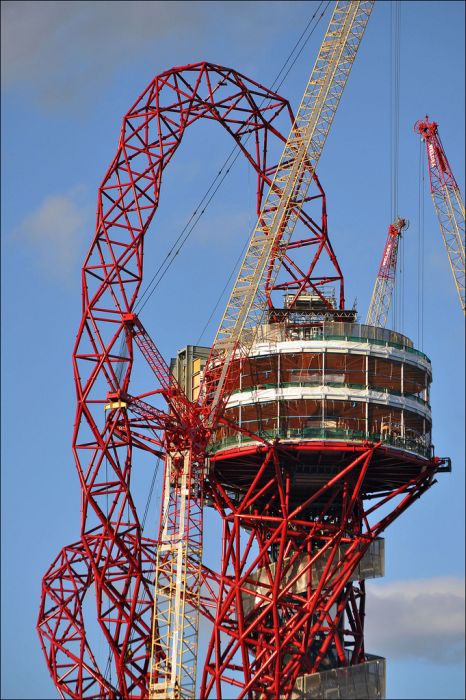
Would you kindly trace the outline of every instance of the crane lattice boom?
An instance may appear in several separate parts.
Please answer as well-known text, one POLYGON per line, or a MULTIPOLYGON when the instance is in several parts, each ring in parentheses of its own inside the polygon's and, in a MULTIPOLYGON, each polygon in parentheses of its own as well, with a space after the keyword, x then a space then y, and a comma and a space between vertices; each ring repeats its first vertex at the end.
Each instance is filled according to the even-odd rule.
POLYGON ((397 257, 399 242, 402 232, 409 225, 405 219, 398 218, 394 223, 389 226, 386 242, 374 287, 366 319, 366 324, 374 326, 385 327, 387 322, 388 314, 395 284, 397 257))
MULTIPOLYGON (((256 226, 216 337, 206 373, 204 389, 204 408, 207 427, 212 429, 221 413, 227 396, 226 382, 238 345, 249 347, 267 306, 266 287, 272 286, 298 219, 373 6, 373 0, 351 2, 347 1, 337 3, 301 103, 256 226)), ((157 556, 150 692, 150 698, 173 697, 194 697, 198 615, 196 608, 199 599, 202 544, 202 478, 198 475, 203 460, 196 461, 190 449, 178 457, 182 468, 173 470, 169 462, 166 466, 165 491, 159 551, 157 556), (159 652, 164 648, 166 657, 159 652), (199 496, 192 494, 197 488, 199 496)))
POLYGON ((206 371, 206 402, 210 409, 209 424, 214 424, 224 402, 226 394, 225 385, 233 358, 239 346, 246 350, 252 343, 255 330, 260 324, 266 309, 266 284, 271 287, 279 271, 281 258, 292 235, 325 143, 374 4, 373 0, 354 2, 346 0, 337 2, 272 183, 253 234, 215 339, 209 365, 206 371), (267 266, 271 261, 273 265, 271 273, 267 266))
POLYGON ((421 135, 426 145, 428 169, 429 173, 431 194, 445 245, 462 309, 466 314, 465 283, 465 211, 463 199, 449 163, 439 136, 437 123, 429 121, 427 115, 424 120, 418 121, 415 126, 415 131, 421 135))

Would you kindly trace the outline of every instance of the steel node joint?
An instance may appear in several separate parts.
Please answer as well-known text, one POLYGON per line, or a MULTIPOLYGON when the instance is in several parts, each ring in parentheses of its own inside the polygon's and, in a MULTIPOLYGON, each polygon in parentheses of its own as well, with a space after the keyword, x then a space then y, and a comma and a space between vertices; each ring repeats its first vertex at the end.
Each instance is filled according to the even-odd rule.
POLYGON ((130 312, 126 312, 122 314, 122 320, 125 325, 130 326, 130 327, 135 325, 139 320, 138 316, 134 313, 130 312))
POLYGON ((422 136, 426 141, 431 139, 437 134, 438 128, 438 124, 435 122, 429 122, 427 115, 423 121, 422 119, 417 121, 414 126, 414 131, 422 136))
POLYGON ((111 391, 107 392, 106 399, 105 410, 126 409, 128 406, 128 402, 126 394, 120 390, 115 391, 111 391))

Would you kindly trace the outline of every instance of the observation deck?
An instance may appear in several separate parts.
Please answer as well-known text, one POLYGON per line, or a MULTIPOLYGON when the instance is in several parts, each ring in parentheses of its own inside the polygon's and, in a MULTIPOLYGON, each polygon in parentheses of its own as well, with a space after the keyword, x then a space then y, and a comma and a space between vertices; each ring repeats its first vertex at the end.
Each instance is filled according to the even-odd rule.
POLYGON ((298 463, 295 484, 310 487, 312 480, 319 484, 318 473, 338 464, 338 445, 355 448, 379 443, 367 479, 366 492, 378 491, 397 484, 397 471, 401 469, 399 477, 405 478, 408 469, 417 474, 432 457, 431 430, 432 421, 429 395, 432 378, 431 362, 425 354, 414 348, 412 341, 402 334, 382 328, 355 323, 324 321, 318 324, 301 324, 271 323, 260 327, 248 356, 237 363, 235 386, 228 401, 224 416, 244 432, 223 425, 214 436, 210 449, 211 459, 224 474, 226 484, 232 487, 246 485, 253 473, 255 457, 264 443, 255 436, 270 442, 276 440, 294 453, 298 463))

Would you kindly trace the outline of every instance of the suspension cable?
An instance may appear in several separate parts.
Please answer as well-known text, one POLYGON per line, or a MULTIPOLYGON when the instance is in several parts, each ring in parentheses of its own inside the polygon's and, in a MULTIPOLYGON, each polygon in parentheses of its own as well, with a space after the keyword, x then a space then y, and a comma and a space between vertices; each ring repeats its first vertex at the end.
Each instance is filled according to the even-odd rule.
MULTIPOLYGON (((201 199, 193 213, 161 263, 155 272, 135 306, 135 310, 139 312, 143 309, 149 299, 162 280, 178 254, 203 215, 234 164, 241 153, 239 146, 235 144, 228 156, 201 199)), ((272 84, 271 90, 276 92, 281 87, 324 16, 330 4, 330 0, 326 2, 325 6, 317 18, 317 14, 325 1, 321 0, 317 8, 314 12, 272 84), (310 30, 302 45, 292 60, 292 56, 308 31, 310 30), (283 78, 278 81, 283 72, 283 78), (314 26, 310 29, 314 20, 314 26), (291 60, 290 66, 286 67, 291 60)), ((268 98, 264 98, 258 107, 263 107, 268 98)), ((251 135, 249 134, 243 143, 246 144, 251 135)))
POLYGON ((420 348, 420 315, 421 293, 421 178, 422 156, 423 148, 422 139, 419 139, 418 170, 418 195, 417 240, 417 347, 420 348))
POLYGON ((245 243, 238 256, 233 266, 229 276, 213 308, 211 313, 204 326, 196 343, 198 345, 203 337, 218 307, 234 275, 234 274, 242 259, 249 241, 246 239, 245 243))
POLYGON ((422 157, 422 161, 421 165, 422 169, 421 178, 421 202, 420 225, 420 265, 421 269, 420 280, 420 349, 423 350, 424 344, 424 300, 425 278, 425 151, 421 143, 422 157))
MULTIPOLYGON (((237 159, 240 153, 239 147, 235 145, 232 149, 193 213, 162 262, 157 269, 145 290, 135 305, 135 309, 142 310, 163 278, 189 236, 202 216, 237 159)), ((328 0, 296 55, 291 59, 297 48, 310 28, 324 2, 322 0, 308 22, 275 79, 271 90, 276 91, 280 88, 295 64, 330 5, 330 0, 328 0)), ((141 525, 144 530, 152 499, 161 461, 159 457, 155 464, 141 525)), ((235 262, 231 273, 197 342, 199 343, 212 318, 245 251, 248 241, 246 241, 240 254, 235 262)), ((104 676, 107 680, 109 673, 111 678, 111 657, 109 653, 106 670, 104 676)), ((123 362, 116 372, 120 383, 122 375, 124 364, 123 362)), ((120 349, 121 357, 125 351, 125 336, 122 337, 120 349)), ((138 604, 138 613, 142 608, 145 592, 138 604)), ((134 633, 134 629, 130 636, 130 643, 134 633)), ((260 106, 262 107, 266 100, 264 99, 260 106)))
MULTIPOLYGON (((391 222, 395 221, 399 214, 398 207, 399 177, 400 90, 400 45, 401 11, 400 3, 398 0, 390 4, 390 77, 389 81, 390 89, 390 129, 390 206, 391 222)), ((393 329, 403 328, 404 322, 404 236, 398 251, 398 262, 395 273, 395 283, 393 291, 392 318, 393 329)))

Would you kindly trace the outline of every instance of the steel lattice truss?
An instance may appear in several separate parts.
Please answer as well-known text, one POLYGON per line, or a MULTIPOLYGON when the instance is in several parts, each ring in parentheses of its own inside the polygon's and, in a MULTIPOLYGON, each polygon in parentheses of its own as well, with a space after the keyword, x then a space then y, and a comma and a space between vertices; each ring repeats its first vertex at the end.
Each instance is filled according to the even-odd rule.
MULTIPOLYGON (((287 101, 234 71, 207 63, 172 69, 156 77, 125 116, 117 152, 99 190, 96 233, 83 266, 82 316, 73 355, 77 402, 73 450, 82 490, 82 520, 79 541, 63 549, 44 576, 38 629, 45 656, 55 684, 62 698, 147 698, 149 682, 149 662, 152 655, 158 673, 168 673, 161 630, 151 630, 158 543, 165 541, 162 522, 158 540, 145 538, 131 491, 131 475, 141 452, 166 459, 165 488, 187 470, 187 478, 205 489, 224 522, 222 563, 219 572, 210 571, 188 555, 185 575, 196 581, 200 569, 203 586, 196 603, 214 626, 202 680, 202 696, 287 698, 299 673, 320 669, 333 652, 342 663, 356 663, 363 658, 364 585, 350 579, 363 555, 380 532, 430 486, 439 461, 414 460, 410 469, 396 466, 394 479, 385 490, 374 485, 372 473, 385 448, 378 445, 337 445, 320 483, 297 504, 291 484, 300 465, 294 449, 256 437, 263 447, 252 447, 254 470, 233 497, 224 480, 221 459, 214 457, 206 484, 201 478, 212 426, 203 406, 188 402, 134 310, 143 276, 143 239, 158 205, 162 172, 176 151, 186 127, 203 117, 218 122, 229 132, 258 175, 257 211, 259 217, 265 189, 270 185, 277 166, 266 161, 269 139, 285 141, 277 127, 278 116, 292 117, 287 101), (105 637, 115 673, 112 681, 92 646, 92 632, 86 625, 86 594, 95 601, 96 624, 105 637), (136 396, 131 393, 133 362, 142 358, 147 366, 151 391, 136 396), (352 658, 346 659, 339 633, 344 613, 350 624, 343 637, 351 640, 352 658), (151 395, 163 395, 168 409, 163 412, 150 403, 151 395), (363 499, 371 489, 379 496, 369 508, 363 499), (305 589, 294 590, 296 578, 308 580, 305 589), (382 505, 387 513, 377 523, 373 515, 382 505), (325 561, 316 585, 312 571, 325 561), (252 571, 265 573, 257 587, 252 571), (304 569, 294 575, 294 566, 305 561, 304 569)), ((317 224, 305 209, 317 195, 325 215, 324 192, 318 187, 294 213, 309 233, 303 245, 311 239, 333 268, 330 279, 344 281, 327 240, 326 219, 317 224)), ((293 248, 275 251, 291 282, 281 281, 281 290, 312 289, 312 262, 307 274, 291 264, 293 248)), ((193 496, 193 530, 202 536, 202 501, 193 496)), ((316 442, 301 448, 323 454, 329 447, 316 442)), ((176 490, 172 510, 166 511, 177 518, 176 490)))
MULTIPOLYGON (((131 474, 139 449, 157 457, 195 443, 194 435, 200 424, 198 409, 187 404, 153 342, 134 312, 142 279, 144 238, 158 205, 162 172, 172 158, 188 126, 203 117, 220 123, 230 134, 258 175, 257 212, 259 216, 264 190, 271 182, 276 166, 267 162, 268 140, 286 141, 275 124, 282 113, 292 121, 292 114, 287 101, 235 71, 205 62, 173 69, 155 77, 124 118, 117 152, 99 189, 95 236, 82 268, 82 317, 73 354, 77 407, 72 447, 82 489, 82 516, 80 541, 63 549, 44 577, 38 631, 50 671, 62 697, 112 697, 141 698, 147 696, 156 541, 144 539, 130 488, 131 474), (93 589, 95 595, 97 621, 109 645, 116 676, 110 684, 105 669, 99 668, 87 637, 82 610, 84 595, 93 589), (145 359, 156 380, 152 394, 163 394, 168 404, 167 414, 152 406, 141 397, 130 395, 130 383, 135 352, 145 359)), ((315 236, 326 241, 326 232, 303 209, 302 222, 315 236)), ((205 435, 197 433, 197 440, 205 443, 205 435)))
POLYGON ((465 260, 465 209, 461 193, 448 160, 439 135, 437 122, 429 122, 427 115, 424 120, 419 120, 415 125, 415 131, 421 135, 426 144, 427 160, 431 193, 447 254, 463 312, 466 313, 466 283, 465 260))
POLYGON ((385 327, 386 325, 393 292, 395 285, 395 281, 399 241, 403 230, 407 228, 407 223, 405 219, 398 218, 394 223, 389 226, 385 246, 371 298, 366 318, 366 325, 385 327))
POLYGON ((371 545, 389 525, 431 486, 441 461, 437 459, 414 472, 401 465, 382 468, 391 473, 392 486, 384 491, 380 484, 374 488, 374 477, 387 450, 380 444, 356 446, 322 443, 295 446, 264 442, 259 458, 257 446, 236 455, 238 472, 254 459, 258 470, 243 479, 247 485, 238 499, 222 483, 222 464, 228 457, 224 454, 212 459, 212 496, 224 522, 222 564, 216 587, 217 607, 202 682, 201 697, 246 698, 289 698, 299 675, 325 670, 331 658, 340 667, 360 663, 364 660, 364 582, 351 579, 359 563, 371 545), (293 482, 305 449, 309 455, 329 457, 329 476, 320 476, 320 484, 307 493, 293 491, 293 482))

